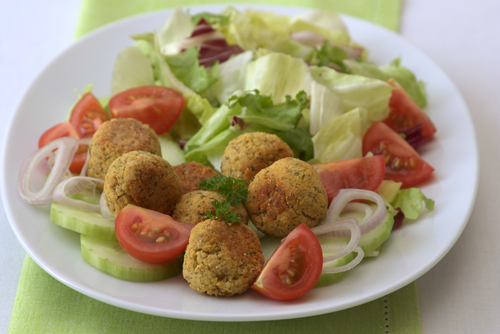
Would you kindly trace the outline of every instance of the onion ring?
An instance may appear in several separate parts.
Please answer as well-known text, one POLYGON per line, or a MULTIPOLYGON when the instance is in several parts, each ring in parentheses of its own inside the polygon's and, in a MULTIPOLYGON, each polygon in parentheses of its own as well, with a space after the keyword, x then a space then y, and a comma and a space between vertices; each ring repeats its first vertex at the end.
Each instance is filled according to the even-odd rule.
POLYGON ((102 192, 100 199, 100 211, 103 217, 106 218, 115 218, 115 216, 111 212, 107 206, 106 202, 104 198, 104 192, 102 192))
MULTIPOLYGON (((372 191, 357 189, 341 189, 336 197, 333 199, 327 212, 327 216, 323 224, 330 222, 339 220, 340 215, 347 205, 351 208, 355 207, 355 203, 348 203, 354 200, 365 200, 375 202, 377 206, 377 208, 373 214, 368 218, 366 216, 366 208, 365 211, 365 217, 359 224, 361 234, 366 234, 380 225, 386 217, 386 208, 384 200, 376 193, 372 191)), ((350 236, 350 232, 346 230, 338 231, 332 232, 331 236, 344 238, 350 236)))
POLYGON ((95 188, 95 182, 100 183, 104 183, 104 181, 100 179, 82 176, 76 176, 67 179, 58 184, 54 191, 53 195, 53 199, 59 203, 70 206, 85 210, 92 211, 100 212, 101 210, 99 205, 87 203, 87 202, 70 198, 71 196, 80 192, 84 189, 87 184, 91 184, 95 188))
POLYGON ((322 272, 323 273, 337 273, 347 271, 353 268, 361 262, 361 261, 364 257, 364 251, 358 246, 357 245, 353 251, 357 253, 357 256, 352 261, 345 265, 340 267, 323 267, 322 272))
POLYGON ((28 203, 38 205, 47 204, 53 201, 53 191, 65 176, 68 170, 74 155, 78 147, 77 139, 73 137, 62 137, 50 142, 29 156, 22 165, 18 179, 18 191, 23 200, 28 203), (31 191, 31 182, 34 171, 40 161, 51 155, 53 150, 56 150, 54 162, 50 173, 42 188, 37 192, 31 191))

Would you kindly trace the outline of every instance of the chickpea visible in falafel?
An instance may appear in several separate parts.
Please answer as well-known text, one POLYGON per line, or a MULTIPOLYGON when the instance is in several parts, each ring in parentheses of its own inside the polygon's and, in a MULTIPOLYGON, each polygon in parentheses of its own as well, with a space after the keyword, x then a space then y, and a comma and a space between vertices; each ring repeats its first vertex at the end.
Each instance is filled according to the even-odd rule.
POLYGON ((256 228, 268 235, 279 237, 285 237, 297 226, 304 224, 310 228, 315 227, 325 219, 328 207, 328 198, 319 176, 315 169, 309 164, 301 160, 293 158, 285 158, 276 162, 267 168, 260 171, 249 185, 249 194, 245 204, 249 216, 256 228))
POLYGON ((192 230, 184 257, 183 270, 183 276, 193 290, 210 295, 219 296, 230 296, 243 293, 249 289, 264 266, 264 257, 262 253, 260 242, 254 231, 244 224, 236 223, 229 225, 224 221, 211 220, 209 219, 195 226, 192 230))
POLYGON ((223 154, 221 165, 221 173, 239 179, 245 179, 247 187, 258 172, 274 163, 274 162, 286 157, 294 157, 293 152, 289 146, 281 139, 277 135, 260 132, 254 132, 241 135, 229 142, 223 154))
MULTIPOLYGON (((214 191, 196 190, 182 195, 172 214, 172 218, 177 221, 197 224, 206 220, 206 212, 210 211, 215 215, 216 211, 214 207, 211 203, 212 201, 217 200, 222 202, 227 198, 223 195, 214 191)), ((239 217, 241 223, 246 224, 248 223, 248 214, 244 206, 241 204, 237 206, 231 205, 230 207, 230 211, 236 213, 239 217)))
POLYGON ((187 162, 173 167, 181 182, 181 194, 185 194, 189 192, 194 191, 199 189, 197 185, 201 182, 214 176, 218 176, 218 173, 208 166, 204 166, 204 165, 198 162, 187 162))
POLYGON ((109 168, 105 178, 104 189, 104 198, 110 211, 116 216, 122 208, 129 204, 133 204, 144 208, 149 209, 170 215, 179 199, 180 199, 180 182, 178 177, 169 163, 159 156, 143 151, 133 151, 124 154, 113 161, 109 168))

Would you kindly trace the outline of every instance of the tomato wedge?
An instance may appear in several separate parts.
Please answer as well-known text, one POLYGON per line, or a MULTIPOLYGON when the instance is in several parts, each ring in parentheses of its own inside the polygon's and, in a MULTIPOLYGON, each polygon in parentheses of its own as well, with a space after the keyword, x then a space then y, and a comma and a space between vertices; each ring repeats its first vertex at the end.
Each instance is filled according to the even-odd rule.
POLYGON ((73 127, 80 138, 91 137, 103 122, 109 120, 109 116, 108 116, 95 96, 90 91, 82 96, 73 108, 70 117, 69 122, 73 127))
POLYGON ((160 86, 143 86, 124 91, 112 97, 109 103, 110 110, 113 116, 117 118, 133 118, 139 120, 144 124, 148 124, 157 134, 163 134, 172 127, 179 117, 184 106, 185 101, 181 94, 171 88, 160 86))
POLYGON ((398 182, 402 182, 405 188, 416 184, 429 177, 434 170, 428 163, 424 161, 414 149, 397 133, 382 122, 379 121, 373 124, 367 131, 363 139, 363 156, 370 152, 376 155, 383 155, 385 158, 386 169, 385 178, 391 180, 398 182))
MULTIPOLYGON (((69 122, 64 122, 57 124, 46 131, 42 135, 39 139, 38 145, 39 149, 48 143, 58 138, 70 136, 79 139, 92 136, 100 125, 109 118, 99 102, 92 93, 88 92, 81 97, 74 106, 70 115, 69 122)), ((88 145, 82 145, 78 147, 69 169, 73 173, 80 173, 84 165, 87 158, 88 145)))
POLYGON ((154 211, 129 204, 118 213, 115 222, 115 228, 117 237, 121 246, 133 257, 139 260, 150 263, 162 263, 177 257, 186 250, 191 230, 195 225, 190 223, 183 223, 175 221, 171 216, 154 211))
POLYGON ((251 288, 270 298, 278 300, 288 300, 297 298, 302 296, 312 289, 320 277, 323 265, 323 255, 320 243, 312 231, 305 225, 301 224, 293 230, 281 243, 266 264, 251 288))
POLYGON ((436 128, 430 119, 425 113, 413 100, 399 84, 390 78, 387 82, 395 88, 392 93, 389 103, 390 112, 388 117, 383 122, 395 131, 399 133, 403 132, 419 124, 423 124, 422 136, 427 137, 431 137, 436 132, 436 128))
POLYGON ((378 189, 385 177, 385 160, 383 156, 373 156, 369 157, 355 158, 317 164, 313 165, 320 177, 323 185, 327 193, 329 204, 338 193, 340 189, 361 189, 374 191, 378 189))

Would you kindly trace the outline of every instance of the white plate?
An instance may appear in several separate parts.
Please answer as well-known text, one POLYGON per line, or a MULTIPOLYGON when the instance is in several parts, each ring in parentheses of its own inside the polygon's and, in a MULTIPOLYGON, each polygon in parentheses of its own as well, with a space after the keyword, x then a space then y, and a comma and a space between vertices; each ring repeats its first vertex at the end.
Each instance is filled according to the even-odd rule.
MULTIPOLYGON (((94 93, 98 96, 109 96, 112 69, 115 57, 125 46, 134 44, 129 35, 159 30, 170 11, 160 11, 123 20, 107 26, 81 39, 56 58, 38 77, 27 92, 12 121, 2 152, 1 188, 5 209, 13 231, 29 255, 48 273, 71 288, 98 300, 123 308, 150 314, 177 318, 220 321, 246 321, 297 318, 337 311, 365 303, 390 293, 412 282, 433 267, 452 247, 466 225, 474 203, 478 181, 478 157, 476 141, 471 119, 466 106, 455 86, 435 63, 415 47, 393 32, 370 23, 349 17, 344 17, 353 39, 370 49, 370 60, 383 65, 401 55, 404 65, 413 70, 427 85, 429 104, 426 109, 438 129, 435 140, 425 146, 422 155, 436 170, 432 179, 421 187, 424 193, 437 202, 434 212, 427 212, 416 222, 395 231, 383 246, 379 257, 367 260, 345 275, 341 281, 333 285, 315 289, 303 297, 289 302, 279 302, 268 299, 252 290, 241 296, 229 298, 213 298, 192 291, 181 276, 156 283, 133 283, 120 280, 94 269, 81 258, 78 234, 61 228, 50 222, 48 207, 34 207, 23 202, 17 192, 16 179, 21 164, 36 147, 39 136, 48 128, 64 120, 70 107, 75 102, 74 89, 82 90, 89 83, 94 83, 94 93)), ((304 10, 299 8, 271 6, 254 6, 291 16, 304 10)), ((226 6, 194 7, 191 12, 206 11, 219 12, 226 6)))

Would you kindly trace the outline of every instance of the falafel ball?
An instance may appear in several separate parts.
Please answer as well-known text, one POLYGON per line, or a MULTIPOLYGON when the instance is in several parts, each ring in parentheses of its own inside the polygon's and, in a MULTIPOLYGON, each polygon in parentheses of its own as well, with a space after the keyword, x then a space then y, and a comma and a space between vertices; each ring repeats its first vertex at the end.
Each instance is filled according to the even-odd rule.
POLYGON ((250 183, 259 171, 273 164, 274 162, 286 157, 294 157, 293 152, 289 146, 281 139, 277 135, 261 132, 253 132, 238 136, 228 143, 223 155, 221 165, 221 173, 238 179, 242 179, 246 181, 246 187, 250 183))
POLYGON ((161 157, 145 151, 134 151, 123 154, 112 162, 105 177, 104 190, 104 198, 110 211, 116 216, 126 205, 131 204, 163 213, 169 215, 171 214, 176 204, 180 198, 180 182, 178 177, 169 163, 161 157))
POLYGON ((104 180, 109 167, 114 160, 123 154, 133 151, 146 151, 161 157, 161 148, 159 140, 155 132, 147 124, 143 124, 139 121, 131 118, 115 118, 103 123, 97 130, 92 138, 89 148, 88 176, 98 178, 104 180))
POLYGON ((210 295, 219 296, 230 296, 243 293, 249 289, 260 272, 264 264, 264 258, 259 240, 254 231, 244 224, 236 223, 229 225, 224 221, 211 220, 209 219, 195 226, 191 231, 188 245, 184 255, 183 276, 193 290, 210 295))
POLYGON ((297 226, 304 224, 310 228, 315 227, 325 219, 328 207, 328 198, 319 176, 315 169, 309 164, 301 160, 293 158, 285 158, 276 162, 269 167, 260 171, 249 185, 249 194, 245 203, 250 218, 256 227, 265 234, 281 238, 286 236, 297 226))
POLYGON ((204 165, 198 162, 193 161, 180 164, 173 167, 181 182, 181 194, 185 194, 189 192, 194 191, 199 189, 197 185, 201 182, 214 176, 218 176, 218 173, 208 166, 204 166, 204 165))
MULTIPOLYGON (((206 220, 206 212, 210 211, 215 215, 216 211, 215 207, 210 203, 215 200, 223 201, 227 198, 218 192, 201 190, 196 190, 182 195, 172 214, 172 218, 177 221, 197 224, 206 220)), ((248 224, 248 213, 243 205, 236 206, 230 205, 230 211, 235 213, 240 217, 241 223, 248 224)))

